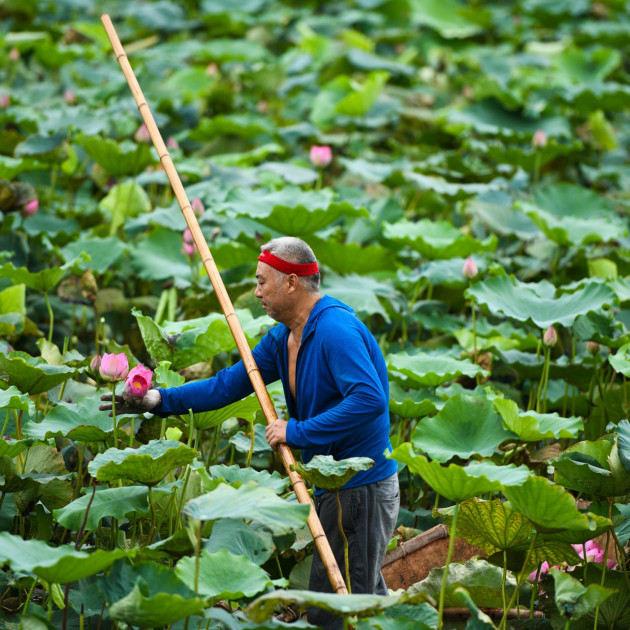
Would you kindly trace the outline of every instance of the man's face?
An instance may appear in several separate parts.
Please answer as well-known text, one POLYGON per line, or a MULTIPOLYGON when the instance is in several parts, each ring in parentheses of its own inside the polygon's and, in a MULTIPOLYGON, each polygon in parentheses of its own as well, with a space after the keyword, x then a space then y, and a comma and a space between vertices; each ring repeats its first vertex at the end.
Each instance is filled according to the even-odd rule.
POLYGON ((286 282, 287 275, 278 272, 265 263, 259 262, 257 267, 256 274, 257 284, 254 295, 259 299, 262 307, 266 312, 268 316, 277 321, 281 321, 282 314, 286 307, 288 296, 286 282))

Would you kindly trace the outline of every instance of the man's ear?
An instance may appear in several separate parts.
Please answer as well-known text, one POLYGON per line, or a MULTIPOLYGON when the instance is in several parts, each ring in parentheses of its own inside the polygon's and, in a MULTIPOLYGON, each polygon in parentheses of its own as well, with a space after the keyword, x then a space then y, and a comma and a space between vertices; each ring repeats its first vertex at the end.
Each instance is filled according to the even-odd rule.
POLYGON ((289 274, 287 277, 288 289, 289 293, 293 292, 294 291, 298 288, 299 279, 297 275, 295 274, 289 274))

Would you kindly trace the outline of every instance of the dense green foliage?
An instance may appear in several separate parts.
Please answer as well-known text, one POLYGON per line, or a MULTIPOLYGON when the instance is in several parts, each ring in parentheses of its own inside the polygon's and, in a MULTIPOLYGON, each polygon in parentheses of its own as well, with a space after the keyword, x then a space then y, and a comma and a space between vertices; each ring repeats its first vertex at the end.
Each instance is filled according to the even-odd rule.
MULTIPOLYGON (((278 628, 275 616, 314 603, 358 622, 360 628, 449 627, 443 607, 469 606, 471 628, 494 627, 479 607, 525 604, 547 616, 528 627, 627 628, 630 624, 630 586, 627 545, 630 534, 630 431, 626 377, 630 375, 629 109, 630 5, 624 0, 494 0, 187 1, 7 0, 0 5, 0 219, 0 628, 141 627, 202 628, 278 628), (277 235, 301 236, 311 244, 323 269, 323 292, 348 302, 380 341, 390 372, 393 457, 399 462, 402 495, 401 524, 423 530, 444 519, 452 530, 483 549, 489 558, 435 570, 426 581, 393 596, 324 596, 305 591, 312 542, 305 526, 306 508, 297 504, 264 437, 264 418, 253 396, 220 411, 169 418, 110 416, 97 410, 106 385, 90 362, 95 354, 125 352, 130 365, 151 365, 155 384, 168 387, 207 376, 238 359, 234 342, 197 254, 190 252, 185 223, 98 17, 109 12, 188 194, 251 345, 272 325, 252 295, 258 245, 277 235), (597 537, 612 562, 584 562, 586 543, 597 537), (529 573, 564 564, 574 570, 542 574, 542 590, 526 581, 529 573), (331 147, 331 163, 309 161, 312 146, 331 147)), ((279 387, 270 388, 278 411, 286 410, 279 387)), ((332 462, 316 474, 341 475, 332 462)))

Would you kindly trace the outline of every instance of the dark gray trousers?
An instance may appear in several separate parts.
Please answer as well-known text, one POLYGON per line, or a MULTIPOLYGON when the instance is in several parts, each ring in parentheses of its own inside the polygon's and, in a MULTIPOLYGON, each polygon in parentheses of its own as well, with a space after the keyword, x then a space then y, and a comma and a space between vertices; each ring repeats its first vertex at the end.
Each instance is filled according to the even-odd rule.
MULTIPOLYGON (((384 480, 363 486, 341 490, 339 494, 342 510, 342 525, 348 541, 351 590, 353 594, 374 594, 387 595, 388 591, 381 573, 381 568, 385 553, 396 524, 400 501, 398 477, 396 473, 384 480)), ((315 507, 341 572, 345 580, 344 543, 338 527, 338 509, 335 492, 326 492, 315 497, 315 507)), ((309 590, 333 593, 326 570, 315 548, 309 583, 309 590)), ((308 611, 308 622, 323 627, 327 630, 340 630, 343 626, 343 619, 312 606, 308 611)))

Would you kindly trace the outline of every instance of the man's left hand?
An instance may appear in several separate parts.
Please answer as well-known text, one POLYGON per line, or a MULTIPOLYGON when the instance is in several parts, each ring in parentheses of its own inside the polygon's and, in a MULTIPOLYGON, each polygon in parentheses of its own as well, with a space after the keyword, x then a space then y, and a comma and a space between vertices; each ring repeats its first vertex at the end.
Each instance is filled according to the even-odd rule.
POLYGON ((286 433, 287 421, 276 419, 266 426, 266 437, 267 441, 272 448, 277 451, 277 445, 286 442, 286 433))

